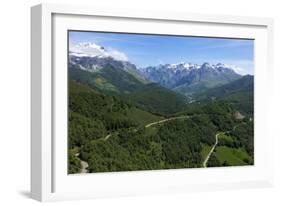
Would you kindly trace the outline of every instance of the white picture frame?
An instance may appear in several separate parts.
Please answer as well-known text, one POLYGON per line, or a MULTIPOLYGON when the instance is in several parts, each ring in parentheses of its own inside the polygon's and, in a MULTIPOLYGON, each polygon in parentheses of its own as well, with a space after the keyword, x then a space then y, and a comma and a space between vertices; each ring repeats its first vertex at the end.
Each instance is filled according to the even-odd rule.
POLYGON ((31 57, 31 92, 32 96, 31 103, 31 145, 31 197, 40 201, 47 201, 117 196, 128 195, 198 191, 208 191, 216 189, 233 189, 257 187, 268 187, 273 185, 273 136, 269 128, 268 109, 271 105, 270 87, 272 87, 271 80, 274 76, 273 69, 273 19, 266 18, 213 15, 191 14, 187 13, 139 11, 64 5, 50 4, 41 4, 31 8, 31 57), (255 50, 255 115, 257 119, 255 123, 255 165, 251 167, 165 170, 161 171, 143 171, 102 174, 76 175, 68 176, 66 169, 66 149, 65 132, 67 127, 65 102, 66 86, 66 47, 67 43, 65 33, 68 29, 91 30, 94 22, 96 30, 120 31, 127 32, 132 31, 138 33, 167 33, 167 25, 171 28, 176 28, 168 34, 185 34, 203 36, 250 37, 257 39, 257 44, 255 50), (188 33, 186 25, 193 26, 192 33, 188 33), (160 25, 156 31, 154 24, 160 25), (121 24, 116 27, 116 20, 121 24))

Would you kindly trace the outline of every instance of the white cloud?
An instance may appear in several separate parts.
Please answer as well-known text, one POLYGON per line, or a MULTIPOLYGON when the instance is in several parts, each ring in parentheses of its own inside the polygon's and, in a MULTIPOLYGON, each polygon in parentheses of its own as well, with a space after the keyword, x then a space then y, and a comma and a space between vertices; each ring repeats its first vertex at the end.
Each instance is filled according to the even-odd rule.
POLYGON ((253 75, 254 73, 254 62, 250 60, 226 60, 225 62, 228 64, 230 64, 234 70, 236 72, 242 75, 250 74, 253 75))
POLYGON ((115 59, 123 61, 128 61, 128 58, 126 54, 122 52, 112 49, 109 49, 108 54, 115 59))
POLYGON ((103 57, 111 57, 117 60, 124 61, 128 61, 128 58, 126 54, 117 50, 110 48, 106 49, 103 47, 91 42, 83 42, 78 44, 70 46, 70 52, 75 53, 75 54, 80 56, 103 57))
POLYGON ((245 69, 244 69, 240 67, 238 67, 234 65, 230 65, 230 66, 236 73, 244 75, 245 73, 245 69))

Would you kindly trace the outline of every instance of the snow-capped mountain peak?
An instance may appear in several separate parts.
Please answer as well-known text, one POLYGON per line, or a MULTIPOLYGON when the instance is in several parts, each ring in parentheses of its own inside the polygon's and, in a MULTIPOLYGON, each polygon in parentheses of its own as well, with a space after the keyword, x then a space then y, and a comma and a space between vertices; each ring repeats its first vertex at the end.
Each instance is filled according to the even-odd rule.
POLYGON ((92 42, 80 42, 80 43, 73 45, 70 46, 70 55, 76 56, 79 57, 96 57, 103 58, 110 57, 116 60, 123 61, 128 61, 128 58, 126 54, 117 50, 110 48, 104 48, 104 47, 92 42))
MULTIPOLYGON (((181 71, 189 71, 195 69, 207 69, 220 70, 227 69, 235 71, 237 67, 224 64, 223 63, 211 64, 207 62, 206 62, 202 64, 195 64, 183 62, 178 62, 180 63, 168 64, 161 64, 157 66, 153 67, 154 66, 146 67, 149 68, 154 68, 158 70, 170 70, 174 72, 181 71)), ((140 70, 145 70, 146 68, 140 68, 140 70)))
POLYGON ((221 84, 240 77, 240 75, 236 73, 235 67, 226 65, 221 63, 215 64, 211 64, 206 62, 202 64, 196 64, 181 62, 174 64, 168 64, 155 66, 151 66, 144 68, 139 69, 142 74, 146 78, 151 81, 156 82, 165 87, 170 88, 174 88, 179 86, 183 84, 191 84, 195 82, 201 81, 206 82, 208 81, 217 82, 217 84, 221 84))

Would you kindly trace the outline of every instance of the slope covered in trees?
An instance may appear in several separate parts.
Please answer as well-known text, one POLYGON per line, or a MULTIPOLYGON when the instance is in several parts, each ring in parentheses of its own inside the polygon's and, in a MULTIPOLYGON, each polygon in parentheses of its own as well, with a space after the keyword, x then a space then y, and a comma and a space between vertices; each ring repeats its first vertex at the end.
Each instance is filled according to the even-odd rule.
POLYGON ((251 75, 245 75, 239 79, 224 85, 210 89, 206 91, 195 94, 194 97, 197 101, 207 101, 216 99, 223 100, 230 103, 231 104, 237 109, 246 114, 253 114, 254 105, 254 77, 251 75))
POLYGON ((125 128, 136 127, 134 128, 142 127, 146 124, 152 121, 157 121, 163 119, 163 117, 154 115, 148 112, 142 110, 125 102, 114 96, 106 96, 92 89, 85 85, 83 85, 72 80, 69 80, 69 110, 68 119, 69 123, 68 132, 68 142, 70 162, 69 160, 70 167, 70 171, 76 171, 77 165, 77 158, 72 150, 79 147, 79 150, 93 140, 103 139, 109 133, 125 128))
POLYGON ((186 101, 184 96, 175 92, 160 86, 154 83, 145 83, 141 81, 131 74, 121 69, 115 68, 110 65, 106 66, 101 70, 97 72, 91 72, 79 69, 77 65, 72 65, 69 69, 69 78, 84 85, 87 85, 92 88, 99 92, 109 96, 117 96, 124 101, 128 103, 135 104, 140 107, 153 113, 156 113, 164 115, 169 115, 174 113, 183 109, 186 104, 186 101))
MULTIPOLYGON (((117 96, 103 94, 96 90, 86 85, 70 80, 69 85, 69 128, 68 132, 69 136, 69 167, 68 169, 69 173, 77 173, 81 170, 80 160, 86 161, 89 166, 87 171, 92 172, 128 171, 141 170, 202 167, 202 163, 205 157, 203 153, 204 145, 211 147, 214 143, 216 133, 220 131, 231 131, 237 124, 241 124, 230 134, 234 140, 231 144, 221 142, 221 146, 237 149, 244 149, 251 157, 253 153, 252 133, 250 133, 252 126, 248 123, 240 123, 244 121, 234 119, 234 108, 228 103, 221 101, 215 101, 203 104, 192 104, 186 108, 181 112, 172 114, 175 117, 185 117, 159 123, 167 117, 150 113, 150 108, 145 105, 141 106, 137 104, 130 103, 117 96), (145 127, 153 122, 156 122, 153 126, 145 127)), ((216 166, 222 166, 227 162, 220 162, 215 156, 210 158, 209 166, 213 166, 213 161, 216 161, 216 166)), ((245 162, 251 163, 252 159, 248 158, 245 162)))

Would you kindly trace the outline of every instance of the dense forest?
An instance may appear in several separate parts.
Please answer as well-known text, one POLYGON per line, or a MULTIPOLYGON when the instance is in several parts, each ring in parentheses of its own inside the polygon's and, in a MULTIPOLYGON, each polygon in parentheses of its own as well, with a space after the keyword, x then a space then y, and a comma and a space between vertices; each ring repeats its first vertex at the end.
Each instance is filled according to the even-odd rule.
POLYGON ((99 73, 95 74, 72 68, 69 80, 69 106, 68 119, 69 123, 68 134, 68 173, 80 173, 82 168, 81 161, 88 162, 87 172, 103 172, 185 168, 192 168, 203 167, 203 162, 206 158, 209 151, 216 141, 215 137, 218 133, 218 144, 208 161, 207 167, 221 166, 250 165, 254 163, 253 118, 251 109, 244 112, 241 105, 237 106, 234 101, 226 100, 227 96, 206 101, 191 103, 186 103, 181 95, 151 83, 142 84, 130 75, 121 73, 109 82, 113 84, 106 83, 100 84, 102 78, 109 80, 105 74, 99 73), (243 113, 239 119, 236 114, 239 109, 243 113), (122 83, 119 78, 127 81, 122 83), (107 89, 103 90, 106 85, 107 89))

